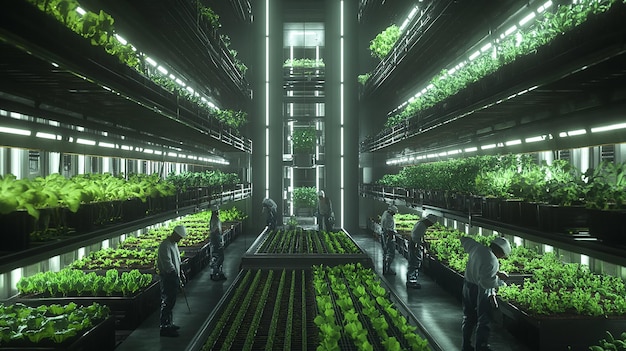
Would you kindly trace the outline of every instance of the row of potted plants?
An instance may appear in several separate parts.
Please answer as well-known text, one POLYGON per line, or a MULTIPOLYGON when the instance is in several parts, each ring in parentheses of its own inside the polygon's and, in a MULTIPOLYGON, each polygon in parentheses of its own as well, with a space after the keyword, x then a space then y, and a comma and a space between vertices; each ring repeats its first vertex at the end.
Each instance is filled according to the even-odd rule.
POLYGON ((210 201, 217 194, 231 188, 239 179, 236 174, 216 171, 169 175, 166 179, 162 179, 157 175, 133 174, 126 177, 122 175, 114 176, 108 173, 79 175, 67 178, 59 174, 54 174, 44 177, 17 179, 12 173, 0 177, 0 224, 10 232, 4 249, 14 251, 28 249, 31 241, 42 242, 53 240, 70 235, 83 234, 105 225, 129 222, 166 211, 210 201), (204 182, 189 181, 201 178, 204 182))
MULTIPOLYGON (((88 10, 82 15, 76 11, 80 4, 75 0, 54 1, 26 0, 40 10, 53 17, 79 35, 90 40, 92 45, 101 47, 109 54, 119 58, 121 62, 134 69, 139 73, 147 75, 151 80, 164 88, 181 96, 207 110, 215 119, 236 130, 247 122, 247 113, 240 111, 220 110, 213 107, 193 93, 183 87, 167 75, 162 74, 147 63, 146 55, 136 50, 131 44, 120 41, 116 36, 113 17, 102 10, 97 13, 88 10)), ((196 1, 196 6, 203 24, 208 24, 207 32, 212 33, 220 27, 219 16, 210 8, 203 5, 196 1)), ((247 67, 236 58, 236 51, 229 49, 236 66, 245 74, 247 67)), ((229 39, 227 43, 223 43, 227 48, 230 44, 229 39)), ((224 38, 218 38, 222 43, 224 38)))
POLYGON ((411 101, 401 112, 389 117, 385 127, 389 128, 417 115, 421 111, 425 110, 452 96, 477 81, 495 72, 503 66, 510 64, 521 57, 535 53, 538 48, 545 46, 556 38, 576 28, 589 19, 599 19, 614 8, 625 5, 623 0, 585 0, 570 4, 561 4, 557 6, 554 12, 546 11, 543 16, 537 17, 531 25, 519 30, 516 35, 509 35, 502 40, 493 44, 495 50, 490 50, 459 68, 451 75, 447 69, 443 70, 428 83, 429 88, 422 94, 411 101))
POLYGON ((415 165, 403 168, 398 174, 385 175, 377 183, 381 185, 405 188, 404 196, 407 203, 426 204, 458 211, 480 214, 485 218, 516 225, 531 227, 551 232, 566 232, 575 228, 585 228, 609 241, 618 241, 624 230, 620 220, 626 208, 626 162, 619 163, 604 161, 594 168, 589 168, 584 173, 565 160, 555 160, 551 164, 535 162, 530 155, 502 155, 498 156, 481 156, 415 165))

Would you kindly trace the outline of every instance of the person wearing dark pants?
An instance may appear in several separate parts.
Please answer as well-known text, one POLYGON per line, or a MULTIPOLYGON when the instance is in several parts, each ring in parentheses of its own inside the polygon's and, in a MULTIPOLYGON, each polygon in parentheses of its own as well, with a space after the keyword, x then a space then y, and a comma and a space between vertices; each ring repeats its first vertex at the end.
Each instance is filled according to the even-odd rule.
POLYGON ((491 308, 497 305, 495 292, 498 287, 506 284, 503 280, 508 278, 507 274, 499 270, 499 259, 509 255, 511 251, 510 243, 504 237, 498 237, 493 240, 488 247, 465 235, 460 240, 465 251, 470 255, 466 266, 462 296, 463 311, 462 332, 462 351, 485 351, 490 350, 488 343, 491 319, 491 308), (475 348, 471 345, 472 336, 475 331, 475 348))
POLYGON ((426 232, 427 228, 437 222, 437 216, 431 213, 424 211, 422 218, 415 223, 411 233, 411 239, 409 243, 408 264, 406 286, 409 288, 420 289, 422 285, 418 282, 419 272, 421 268, 423 259, 423 239, 426 232))
POLYGON ((273 200, 269 198, 265 198, 262 203, 262 209, 265 214, 266 218, 266 225, 269 230, 275 230, 277 223, 277 204, 273 200))
POLYGON ((209 243, 211 255, 210 268, 211 266, 211 274, 210 276, 211 280, 218 281, 227 279, 223 272, 224 252, 224 245, 221 221, 219 218, 219 208, 215 205, 212 209, 212 214, 210 220, 210 236, 209 243))
POLYGON ((390 205, 386 211, 384 211, 381 217, 381 228, 382 230, 381 241, 383 252, 383 275, 396 275, 396 272, 390 267, 395 257, 395 234, 397 233, 395 224, 394 215, 398 212, 398 208, 394 205, 390 205))
POLYGON ((326 196, 324 190, 318 192, 318 201, 317 208, 315 214, 318 220, 318 231, 332 231, 334 224, 334 214, 331 200, 326 196))
POLYGON ((181 264, 180 253, 178 247, 178 242, 183 238, 187 236, 186 230, 184 226, 176 226, 168 237, 162 241, 158 249, 157 266, 160 278, 161 305, 160 316, 160 336, 177 337, 179 327, 173 323, 173 315, 172 311, 175 305, 177 293, 186 280, 185 276, 181 268, 181 264))

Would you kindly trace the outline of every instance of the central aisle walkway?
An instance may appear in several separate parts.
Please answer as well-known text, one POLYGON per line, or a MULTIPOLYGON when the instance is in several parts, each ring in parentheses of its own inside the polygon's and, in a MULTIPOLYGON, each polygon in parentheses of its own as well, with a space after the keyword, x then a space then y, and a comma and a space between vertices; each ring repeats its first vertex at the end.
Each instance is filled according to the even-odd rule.
MULTIPOLYGON (((173 351, 184 350, 224 295, 239 272, 241 257, 254 241, 257 234, 243 234, 232 241, 226 249, 224 268, 228 281, 214 282, 209 279, 210 271, 208 266, 189 282, 185 289, 191 312, 187 308, 183 295, 179 294, 174 311, 174 322, 181 326, 180 336, 176 338, 159 337, 159 311, 153 313, 114 350, 119 351, 151 351, 164 350, 173 351)), ((407 260, 397 253, 393 268, 399 273, 394 277, 384 277, 396 295, 400 297, 433 337, 443 350, 455 351, 460 349, 462 312, 460 302, 442 289, 428 276, 423 276, 421 290, 405 289, 405 279, 407 260)), ((492 329, 491 348, 496 351, 530 351, 495 322, 492 329)), ((382 250, 380 245, 365 229, 352 235, 360 247, 373 259, 377 272, 382 272, 382 250)))

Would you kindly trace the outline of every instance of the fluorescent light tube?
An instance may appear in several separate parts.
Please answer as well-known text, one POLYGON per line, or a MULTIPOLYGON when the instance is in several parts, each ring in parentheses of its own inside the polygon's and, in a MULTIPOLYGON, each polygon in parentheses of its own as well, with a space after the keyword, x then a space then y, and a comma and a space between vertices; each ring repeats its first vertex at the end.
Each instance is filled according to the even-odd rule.
POLYGON ((78 138, 76 139, 76 143, 86 145, 92 146, 96 145, 96 142, 93 140, 78 138))
POLYGON ((27 130, 14 128, 6 127, 0 127, 0 132, 10 134, 21 135, 25 136, 29 136, 31 135, 31 131, 27 130))
POLYGON ((606 126, 591 128, 591 132, 593 133, 611 131, 626 128, 626 123, 618 123, 620 124, 615 124, 606 126))
POLYGON ((54 134, 42 132, 37 132, 36 135, 36 137, 45 139, 56 140, 57 136, 54 134))

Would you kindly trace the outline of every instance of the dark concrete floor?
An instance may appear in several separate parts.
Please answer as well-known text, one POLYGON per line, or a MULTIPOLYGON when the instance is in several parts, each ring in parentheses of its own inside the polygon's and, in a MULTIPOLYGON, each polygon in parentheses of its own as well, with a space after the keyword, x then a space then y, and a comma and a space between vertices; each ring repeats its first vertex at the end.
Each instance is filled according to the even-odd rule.
MULTIPOLYGON (((208 267, 203 270, 188 283, 185 290, 190 309, 188 309, 183 295, 179 294, 174 311, 174 322, 181 326, 180 336, 176 338, 159 337, 159 312, 157 311, 148 317, 140 326, 128 335, 120 335, 124 340, 118 344, 115 351, 170 350, 186 350, 187 346, 196 335, 237 276, 242 256, 256 238, 256 234, 244 233, 229 244, 226 250, 224 268, 228 281, 214 282, 209 279, 210 271, 208 267)), ((462 312, 460 302, 437 285, 433 280, 426 276, 421 280, 422 288, 418 290, 405 288, 405 280, 407 260, 397 253, 393 268, 398 272, 397 276, 384 278, 397 295, 420 321, 442 350, 459 350, 461 343, 461 326, 462 312)), ((530 351, 497 323, 492 323, 491 346, 492 350, 513 351, 530 351)), ((382 272, 382 251, 379 243, 370 235, 364 232, 353 234, 354 239, 372 259, 378 272, 382 272)))

